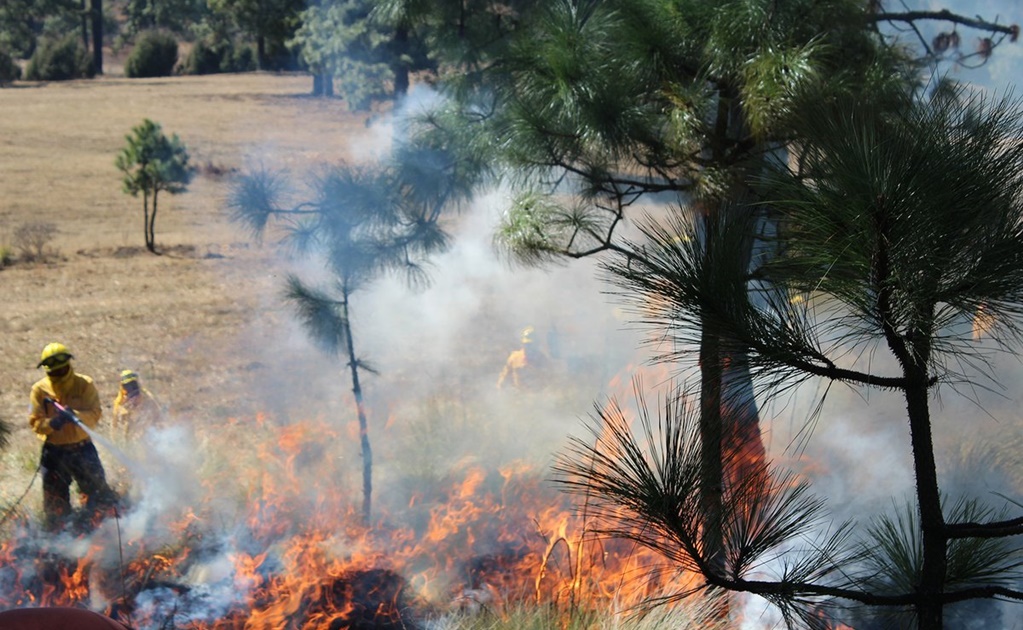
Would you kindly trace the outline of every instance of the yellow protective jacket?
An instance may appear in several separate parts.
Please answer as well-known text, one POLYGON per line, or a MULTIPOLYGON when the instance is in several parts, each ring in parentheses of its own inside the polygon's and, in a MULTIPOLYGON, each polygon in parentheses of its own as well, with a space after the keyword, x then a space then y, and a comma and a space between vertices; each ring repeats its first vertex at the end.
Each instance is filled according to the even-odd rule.
POLYGON ((500 388, 508 377, 510 376, 515 387, 520 386, 519 375, 519 371, 525 368, 529 365, 528 357, 525 348, 521 348, 510 353, 503 369, 499 376, 496 387, 500 388))
POLYGON ((98 391, 91 377, 77 374, 72 367, 66 375, 58 379, 52 379, 48 376, 41 379, 31 386, 29 424, 40 439, 54 445, 62 445, 75 444, 90 439, 88 434, 74 423, 68 423, 59 430, 55 432, 48 423, 57 413, 56 409, 43 401, 48 397, 71 409, 84 424, 91 429, 97 426, 102 415, 102 410, 98 391))
POLYGON ((133 398, 129 397, 122 386, 119 391, 113 403, 112 422, 112 429, 113 433, 126 436, 132 429, 138 429, 140 425, 152 424, 161 420, 162 416, 162 409, 152 394, 146 388, 141 387, 138 395, 133 398))

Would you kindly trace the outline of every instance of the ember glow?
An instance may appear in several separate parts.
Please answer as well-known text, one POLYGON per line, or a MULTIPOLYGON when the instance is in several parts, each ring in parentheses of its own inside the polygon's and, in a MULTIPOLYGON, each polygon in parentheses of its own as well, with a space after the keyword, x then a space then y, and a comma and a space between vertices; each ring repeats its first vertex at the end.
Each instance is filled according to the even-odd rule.
POLYGON ((525 603, 551 605, 567 614, 578 608, 622 610, 670 587, 671 572, 652 572, 660 560, 635 546, 597 539, 587 531, 588 522, 545 479, 545 472, 522 460, 492 468, 471 459, 455 462, 440 482, 379 490, 384 505, 368 527, 361 524, 358 495, 349 490, 355 464, 324 447, 340 436, 322 419, 279 426, 261 416, 233 419, 215 431, 191 435, 174 426, 146 434, 155 457, 145 462, 130 462, 133 483, 128 506, 89 535, 45 538, 34 521, 22 521, 0 548, 0 609, 40 606, 88 607, 140 628, 286 628, 410 627, 460 611, 493 611, 525 603))

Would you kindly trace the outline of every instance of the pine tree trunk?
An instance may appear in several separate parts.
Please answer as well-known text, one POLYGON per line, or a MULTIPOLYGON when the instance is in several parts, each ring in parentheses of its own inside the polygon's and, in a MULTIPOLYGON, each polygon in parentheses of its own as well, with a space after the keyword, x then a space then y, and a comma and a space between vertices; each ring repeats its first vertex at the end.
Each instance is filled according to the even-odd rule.
POLYGON ((102 0, 91 0, 92 31, 93 47, 93 62, 95 71, 97 75, 103 75, 103 17, 102 0))
POLYGON ((344 331, 348 353, 348 362, 350 369, 353 396, 355 401, 359 427, 361 454, 363 462, 363 493, 362 516, 364 525, 369 525, 371 514, 372 492, 372 452, 368 436, 368 425, 359 378, 358 363, 354 349, 348 307, 349 292, 346 287, 343 291, 343 307, 344 331))
MULTIPOLYGON (((726 338, 720 338, 718 354, 720 374, 720 413, 722 425, 724 457, 727 464, 724 481, 732 480, 733 484, 754 474, 764 482, 766 455, 760 430, 759 416, 746 349, 726 338)), ((737 92, 728 90, 721 90, 715 133, 718 148, 713 150, 715 163, 723 163, 725 157, 720 147, 727 146, 748 135, 748 127, 737 92)), ((748 269, 752 260, 756 239, 751 235, 746 241, 746 248, 741 252, 743 269, 748 269)), ((729 201, 737 206, 745 195, 744 183, 733 184, 729 201)), ((733 296, 735 300, 750 300, 754 298, 744 285, 740 295, 733 296)), ((759 161, 748 167, 755 172, 759 167, 759 161)))
POLYGON ((923 549, 923 557, 917 603, 918 626, 920 630, 941 630, 943 626, 943 609, 942 596, 945 588, 947 540, 940 499, 929 414, 927 378, 925 365, 907 371, 906 375, 910 382, 905 391, 910 428, 923 549))
POLYGON ((149 217, 149 221, 147 227, 147 246, 150 252, 156 254, 155 243, 155 220, 157 213, 157 205, 158 187, 153 192, 153 197, 152 212, 149 217))
MULTIPOLYGON (((703 536, 704 554, 712 571, 719 576, 725 576, 727 570, 723 534, 723 525, 727 484, 733 487, 752 474, 763 475, 765 463, 765 454, 759 426, 759 417, 745 352, 726 337, 711 313, 702 313, 701 318, 700 361, 701 393, 700 432, 701 454, 701 511, 705 520, 703 536)), ((724 161, 724 147, 741 135, 745 126, 738 98, 724 89, 719 96, 714 132, 716 140, 708 156, 718 164, 724 161)), ((717 254, 713 250, 718 222, 713 213, 721 211, 707 203, 702 209, 704 256, 709 265, 714 263, 717 254)), ((730 607, 726 597, 718 612, 718 619, 727 619, 730 607)), ((753 252, 743 252, 747 265, 753 252)), ((741 197, 741 190, 733 193, 741 197)))
POLYGON ((721 394, 722 371, 721 366, 720 339, 715 328, 715 322, 705 315, 702 322, 702 333, 700 346, 701 386, 700 396, 701 406, 699 429, 701 452, 700 496, 701 510, 704 519, 703 542, 704 554, 712 571, 718 576, 725 575, 725 561, 722 534, 724 479, 723 420, 721 416, 722 401, 721 394))
POLYGON ((874 210, 874 223, 877 239, 871 280, 876 293, 877 314, 887 345, 900 364, 906 383, 904 388, 910 432, 923 555, 914 606, 919 630, 943 630, 943 595, 945 588, 948 538, 943 517, 934 453, 929 407, 928 365, 933 322, 928 313, 919 316, 903 334, 895 328, 892 303, 892 265, 888 248, 891 220, 884 206, 881 198, 874 210))
POLYGON ((313 84, 312 95, 322 97, 332 97, 334 94, 333 75, 327 72, 315 72, 313 75, 313 84))
POLYGON ((152 251, 149 234, 149 194, 148 190, 143 190, 144 200, 144 237, 146 248, 152 251))
POLYGON ((90 48, 89 31, 89 8, 87 2, 89 0, 81 0, 80 4, 81 18, 81 28, 82 42, 84 47, 87 52, 90 48))
MULTIPOLYGON (((748 486, 750 482, 762 484, 766 483, 766 452, 761 434, 758 409, 749 364, 749 354, 745 348, 726 338, 721 340, 721 395, 724 448, 724 454, 726 462, 725 481, 733 485, 742 483, 748 486)), ((747 241, 741 260, 743 268, 749 270, 758 241, 751 237, 747 241)), ((744 285, 733 299, 757 302, 759 296, 744 285)), ((759 227, 766 218, 758 216, 754 224, 759 227)), ((744 208, 741 212, 759 212, 744 208)), ((764 252, 759 252, 758 258, 763 256, 764 252)), ((761 303, 760 307, 769 307, 761 303)))
POLYGON ((410 86, 409 70, 409 66, 406 60, 408 56, 408 48, 409 32, 407 26, 400 26, 396 29, 394 38, 395 44, 396 60, 392 69, 395 77, 394 82, 394 97, 396 101, 402 101, 407 94, 410 86))
MULTIPOLYGON (((724 464, 722 402, 722 359, 719 327, 712 313, 701 312, 701 332, 699 354, 700 378, 700 412, 699 429, 701 450, 700 501, 701 513, 704 519, 703 552, 711 572, 718 576, 724 576, 726 568, 722 534, 724 499, 724 464)), ((712 215, 715 210, 697 199, 701 210, 704 244, 703 258, 708 262, 714 259, 714 245, 716 238, 716 218, 712 215)), ((711 159, 720 159, 720 150, 727 138, 729 117, 727 108, 720 99, 716 119, 715 132, 719 140, 711 154, 711 159)), ((720 611, 721 618, 727 617, 727 607, 720 611)))

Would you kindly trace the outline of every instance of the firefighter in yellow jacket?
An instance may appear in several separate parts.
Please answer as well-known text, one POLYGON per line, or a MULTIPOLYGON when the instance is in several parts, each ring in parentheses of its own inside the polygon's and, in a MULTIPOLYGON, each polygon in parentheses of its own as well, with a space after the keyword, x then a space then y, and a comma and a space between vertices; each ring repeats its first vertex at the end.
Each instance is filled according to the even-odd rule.
POLYGON ((115 496, 107 483, 104 469, 95 446, 87 432, 78 423, 92 429, 98 425, 102 412, 98 391, 90 377, 75 372, 71 364, 73 356, 62 343, 50 343, 43 349, 38 366, 45 369, 46 376, 35 383, 31 388, 29 422, 31 427, 43 443, 40 465, 42 475, 45 527, 52 532, 66 526, 71 514, 70 487, 73 480, 86 498, 85 505, 92 520, 114 505, 115 496))
POLYGON ((501 388, 506 380, 510 379, 514 387, 518 388, 525 385, 535 385, 540 378, 538 373, 545 363, 545 358, 540 350, 535 346, 533 338, 534 328, 528 325, 521 333, 521 347, 510 353, 500 374, 497 381, 497 387, 501 388))
POLYGON ((120 379, 120 389, 113 403, 112 431, 115 436, 126 440, 131 432, 137 432, 140 427, 149 426, 160 421, 162 411, 155 398, 146 388, 142 387, 138 374, 134 370, 126 369, 121 372, 120 379))

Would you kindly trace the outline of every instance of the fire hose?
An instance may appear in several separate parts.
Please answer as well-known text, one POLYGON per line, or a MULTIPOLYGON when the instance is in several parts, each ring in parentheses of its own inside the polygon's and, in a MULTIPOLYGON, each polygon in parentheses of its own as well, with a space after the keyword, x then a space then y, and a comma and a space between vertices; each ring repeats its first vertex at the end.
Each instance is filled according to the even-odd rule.
MULTIPOLYGON (((25 490, 18 499, 8 506, 0 519, 0 525, 5 524, 9 518, 13 515, 30 490, 41 469, 41 461, 35 471, 25 490)), ((86 429, 82 422, 72 410, 62 405, 50 397, 45 397, 43 402, 53 405, 66 420, 73 422, 84 430, 86 429)))
POLYGON ((43 402, 51 405, 57 409, 59 416, 78 425, 78 427, 89 433, 88 429, 71 409, 61 404, 55 400, 49 397, 45 397, 43 402))
POLYGON ((0 526, 4 525, 11 516, 14 515, 16 510, 27 495, 40 471, 41 464, 38 464, 33 474, 33 475, 24 491, 19 498, 8 506, 0 519, 0 526))
MULTIPOLYGON (((43 397, 44 404, 52 405, 57 411, 59 416, 68 422, 72 422, 88 434, 92 434, 91 430, 85 425, 72 409, 61 404, 55 400, 49 397, 43 397)), ((124 570, 123 545, 121 539, 120 516, 117 506, 113 504, 114 519, 116 524, 121 579, 122 597, 122 602, 126 603, 127 599, 126 588, 124 580, 124 570)), ((41 462, 24 493, 27 493, 39 472, 41 468, 41 462)), ((25 495, 23 494, 15 505, 20 504, 25 495)), ((13 512, 13 508, 7 513, 9 514, 13 512)), ((128 626, 130 629, 131 625, 129 622, 128 626)), ((7 514, 3 519, 6 520, 7 514)))

